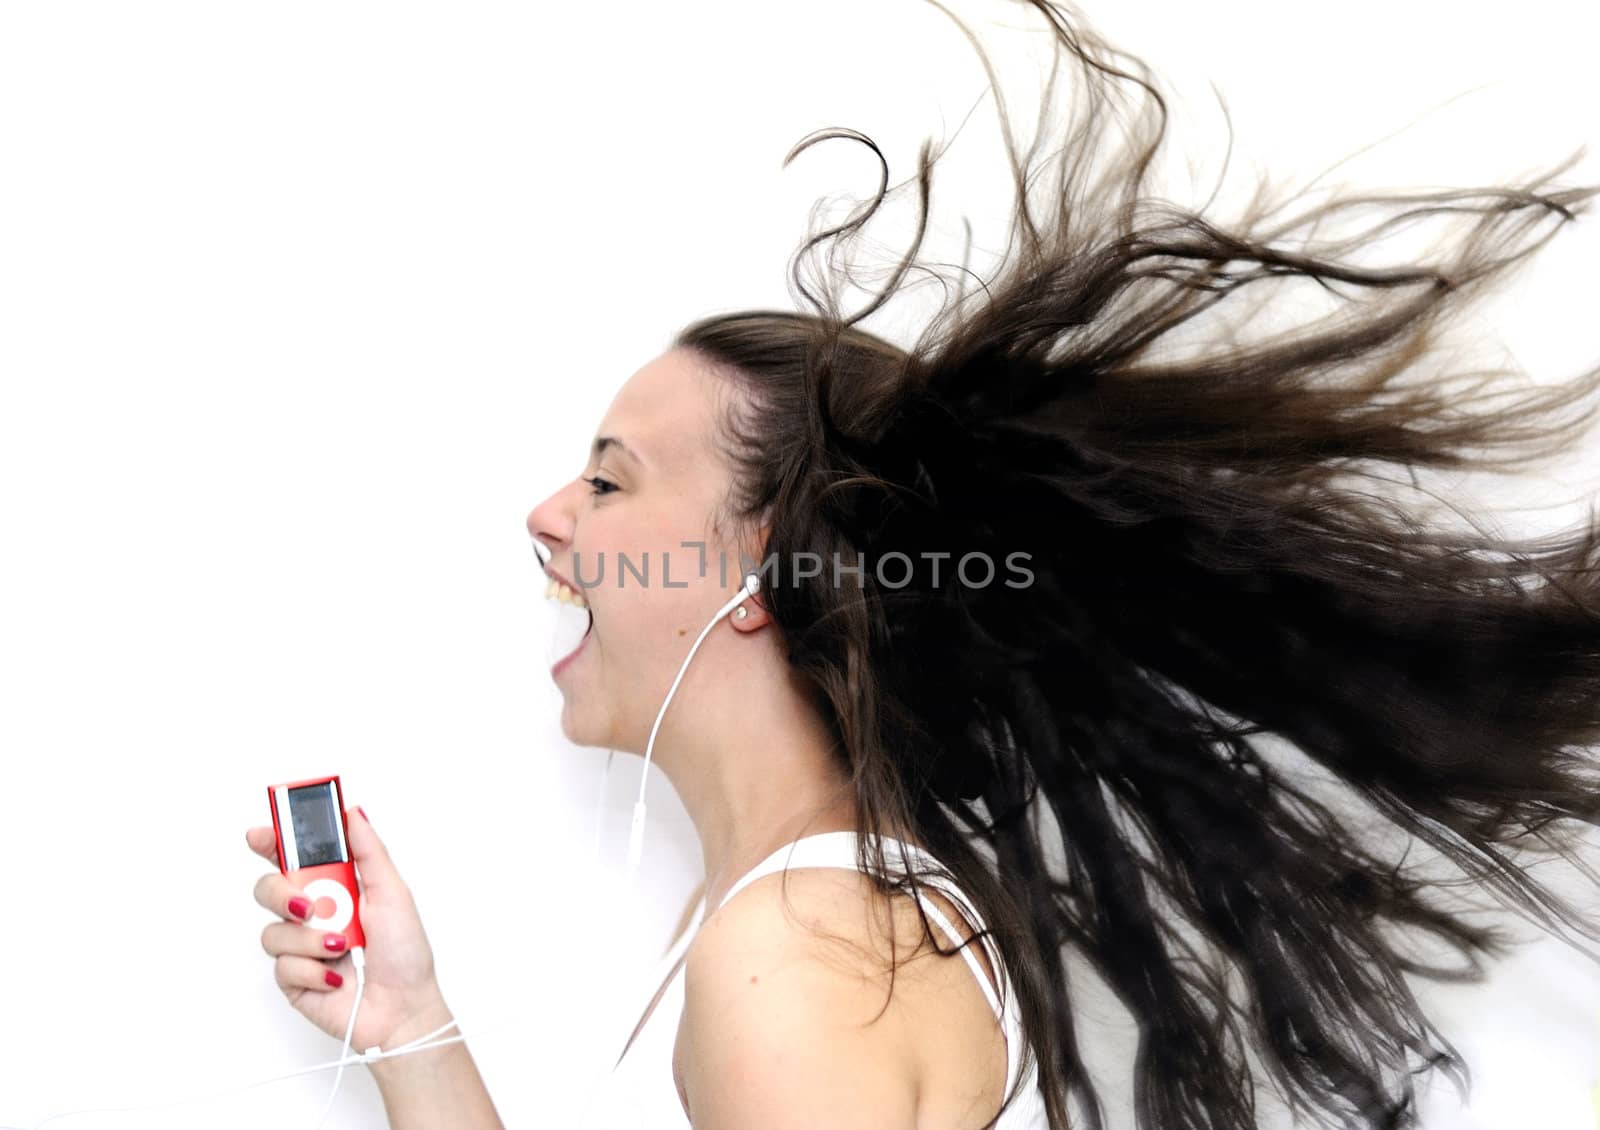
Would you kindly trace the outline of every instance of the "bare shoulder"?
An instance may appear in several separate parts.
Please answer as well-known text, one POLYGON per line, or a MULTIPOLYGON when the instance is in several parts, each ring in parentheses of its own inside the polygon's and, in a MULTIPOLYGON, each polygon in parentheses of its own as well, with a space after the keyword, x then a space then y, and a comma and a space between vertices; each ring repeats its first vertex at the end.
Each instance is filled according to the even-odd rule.
MULTIPOLYGON (((890 995, 887 903, 861 873, 837 868, 805 868, 766 876, 750 884, 708 918, 688 950, 684 973, 685 1002, 678 1036, 686 1095, 695 1130, 760 1124, 776 1128, 811 1126, 911 1128, 916 1125, 919 1059, 904 1007, 907 967, 900 967, 890 995)), ((906 963, 917 936, 901 923, 893 951, 906 963)))
MULTIPOLYGON (((752 883, 709 917, 688 950, 684 975, 685 1002, 677 1040, 682 1089, 695 1130, 749 1126, 934 1128, 974 1126, 998 1106, 1006 1074, 1006 1047, 993 1012, 964 960, 937 954, 924 933, 921 913, 910 896, 884 894, 861 872, 839 868, 807 868, 766 876, 752 883)), ((960 922, 947 900, 933 898, 947 917, 960 922)))

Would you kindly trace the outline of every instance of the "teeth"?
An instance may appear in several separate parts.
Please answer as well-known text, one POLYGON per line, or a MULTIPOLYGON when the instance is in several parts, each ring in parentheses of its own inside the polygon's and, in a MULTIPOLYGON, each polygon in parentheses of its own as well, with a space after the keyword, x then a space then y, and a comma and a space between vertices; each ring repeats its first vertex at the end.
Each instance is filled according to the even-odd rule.
POLYGON ((556 579, 552 577, 547 584, 546 599, 556 599, 561 603, 574 605, 579 608, 587 608, 587 602, 583 595, 556 579))

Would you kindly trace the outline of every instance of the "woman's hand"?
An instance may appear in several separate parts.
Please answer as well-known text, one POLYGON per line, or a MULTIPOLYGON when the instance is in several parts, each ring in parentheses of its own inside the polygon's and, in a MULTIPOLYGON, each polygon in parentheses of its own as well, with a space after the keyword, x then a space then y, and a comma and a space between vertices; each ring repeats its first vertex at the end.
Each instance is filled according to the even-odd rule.
MULTIPOLYGON (((360 809, 347 813, 349 847, 360 876, 359 918, 365 934, 366 985, 351 1045, 357 1052, 377 1045, 387 1049, 423 1034, 449 1018, 435 979, 433 955, 410 892, 360 809)), ((262 930, 261 945, 275 960, 275 978, 290 1004, 322 1031, 342 1040, 355 994, 355 976, 350 957, 343 950, 327 948, 325 939, 343 937, 306 926, 303 919, 311 912, 299 890, 276 868, 259 879, 253 892, 257 902, 280 917, 262 930)), ((276 864, 275 836, 271 826, 257 826, 246 831, 247 844, 258 854, 276 864)))

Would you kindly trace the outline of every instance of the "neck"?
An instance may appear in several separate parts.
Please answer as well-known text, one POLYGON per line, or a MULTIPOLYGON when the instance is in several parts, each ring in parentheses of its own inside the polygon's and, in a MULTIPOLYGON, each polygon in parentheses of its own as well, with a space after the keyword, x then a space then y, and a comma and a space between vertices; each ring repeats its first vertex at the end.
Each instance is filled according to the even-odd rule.
POLYGON ((658 746, 663 771, 668 775, 696 829, 702 848, 708 916, 736 880, 776 849, 803 836, 827 831, 858 830, 854 789, 847 770, 842 766, 829 728, 806 697, 785 678, 773 679, 741 679, 739 699, 722 709, 717 724, 697 726, 697 733, 716 735, 689 748, 678 745, 669 755, 658 746))
POLYGON ((752 782, 742 774, 720 783, 731 788, 717 793, 715 803, 693 816, 702 844, 707 915, 717 907, 735 882, 772 852, 804 836, 833 831, 858 829, 853 790, 845 774, 822 765, 823 751, 809 753, 798 748, 762 761, 773 775, 769 782, 752 782))

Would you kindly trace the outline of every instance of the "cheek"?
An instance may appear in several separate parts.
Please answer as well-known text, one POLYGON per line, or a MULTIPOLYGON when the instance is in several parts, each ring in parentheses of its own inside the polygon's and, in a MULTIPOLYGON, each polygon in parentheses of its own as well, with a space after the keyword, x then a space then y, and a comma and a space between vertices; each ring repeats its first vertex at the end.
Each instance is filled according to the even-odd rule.
POLYGON ((610 597, 596 621, 596 633, 602 632, 607 667, 644 679, 652 678, 655 672, 680 664, 698 629, 691 624, 697 614, 689 611, 689 590, 675 587, 663 588, 653 562, 649 588, 642 587, 629 575, 625 589, 602 594, 610 597))

